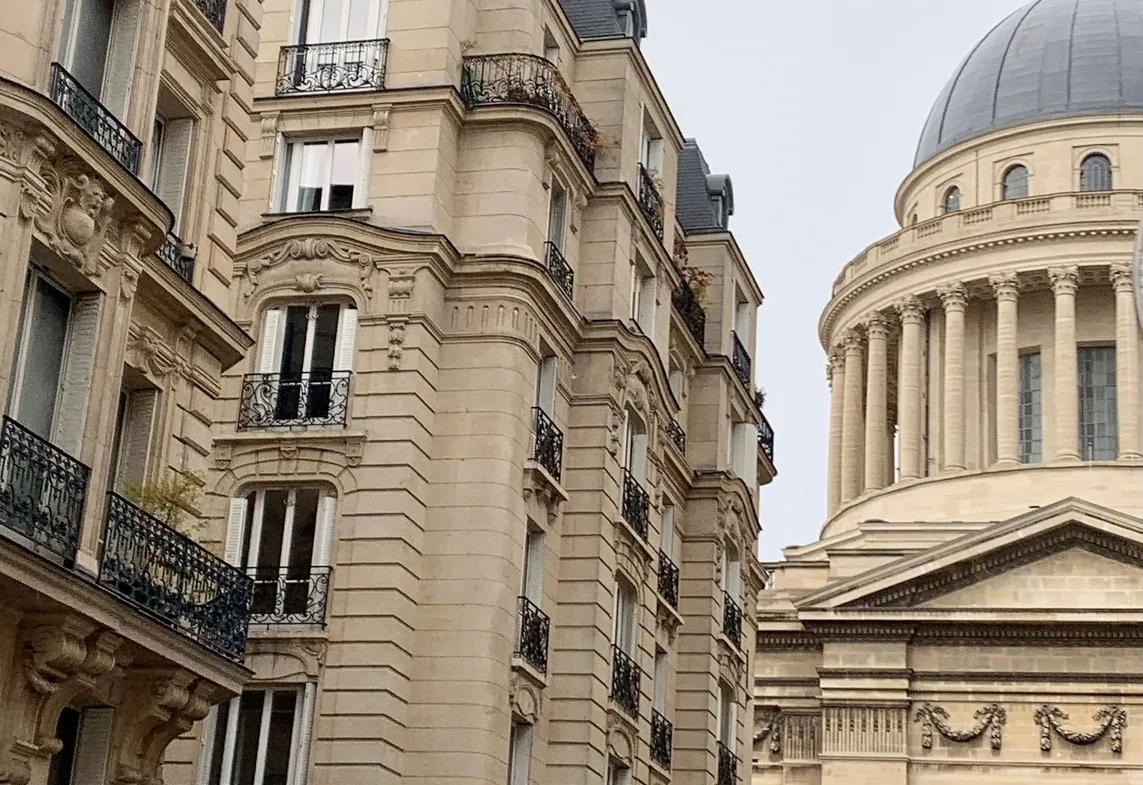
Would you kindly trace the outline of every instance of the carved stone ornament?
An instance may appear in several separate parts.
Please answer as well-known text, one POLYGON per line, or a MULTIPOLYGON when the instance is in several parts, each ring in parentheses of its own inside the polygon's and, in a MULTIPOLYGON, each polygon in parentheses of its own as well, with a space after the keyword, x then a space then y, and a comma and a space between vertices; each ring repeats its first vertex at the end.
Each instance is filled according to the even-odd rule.
POLYGON ((389 312, 394 313, 404 313, 408 311, 408 305, 413 293, 415 282, 415 270, 408 268, 397 268, 390 275, 388 282, 389 312))
POLYGON ((756 709, 753 737, 753 744, 756 752, 760 751, 760 745, 766 745, 770 754, 775 755, 781 755, 782 716, 780 709, 756 709))
POLYGON ((373 288, 371 277, 379 265, 373 255, 326 239, 310 237, 289 241, 276 250, 262 257, 247 262, 244 268, 239 267, 239 275, 246 277, 246 286, 243 292, 244 299, 248 299, 258 287, 260 274, 276 266, 290 261, 303 260, 328 259, 357 267, 362 289, 368 297, 372 296, 373 288))
POLYGON ((62 257, 73 263, 84 275, 95 276, 99 271, 98 257, 107 231, 111 209, 114 204, 103 181, 84 172, 76 162, 66 162, 57 169, 46 168, 44 173, 50 204, 48 211, 35 217, 35 226, 42 233, 45 244, 62 257))
POLYGON ((391 371, 400 370, 406 333, 406 323, 402 320, 390 320, 388 326, 388 334, 387 369, 391 371))
POLYGON ((1075 295, 1079 282, 1079 270, 1078 266, 1071 265, 1048 268, 1048 274, 1053 292, 1056 296, 1075 295))
POLYGON ((1098 726, 1093 730, 1086 732, 1071 730, 1064 727, 1061 722, 1069 720, 1069 715, 1058 707, 1044 704, 1035 713, 1034 718, 1039 730, 1041 751, 1048 752, 1052 749, 1052 732, 1074 745, 1092 745, 1108 735, 1110 742, 1111 752, 1121 755, 1123 747, 1123 731, 1127 724, 1127 713, 1122 706, 1107 706, 1099 709, 1091 716, 1098 726))
POLYGON ((542 693, 537 687, 514 669, 510 678, 509 691, 511 712, 532 725, 540 719, 542 708, 542 693))
POLYGON ((276 148, 280 113, 275 112, 260 114, 260 146, 259 157, 264 160, 272 159, 276 148))
POLYGON ((390 118, 392 106, 388 104, 377 104, 372 107, 373 147, 373 152, 387 152, 390 126, 390 118))
POLYGON ((607 740, 609 757, 629 767, 633 764, 635 748, 630 726, 613 711, 608 713, 607 734, 607 740))
POLYGON ((1007 715, 1005 710, 997 704, 989 704, 977 710, 974 714, 974 723, 970 728, 963 730, 956 730, 949 723, 949 714, 945 709, 937 705, 925 703, 918 708, 913 721, 922 725, 921 744, 923 749, 930 750, 933 745, 933 734, 934 730, 946 740, 959 743, 975 740, 988 731, 991 749, 1000 751, 1002 740, 1002 727, 1007 723, 1007 715))
POLYGON ((306 273, 295 276, 294 281, 294 285, 298 290, 308 294, 315 292, 322 286, 323 280, 323 276, 319 273, 306 273))
POLYGON ((132 323, 129 330, 125 361, 129 365, 157 378, 165 376, 175 368, 175 356, 158 332, 151 328, 132 323))

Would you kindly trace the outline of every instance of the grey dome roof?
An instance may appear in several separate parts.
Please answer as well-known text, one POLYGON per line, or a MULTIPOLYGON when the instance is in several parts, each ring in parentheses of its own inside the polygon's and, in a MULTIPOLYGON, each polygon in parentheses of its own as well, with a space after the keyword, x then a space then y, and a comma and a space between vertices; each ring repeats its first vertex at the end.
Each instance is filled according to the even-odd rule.
POLYGON ((973 49, 938 96, 921 135, 915 159, 916 165, 955 145, 996 130, 1044 120, 1087 115, 1143 114, 1143 0, 1036 0, 999 22, 973 49))

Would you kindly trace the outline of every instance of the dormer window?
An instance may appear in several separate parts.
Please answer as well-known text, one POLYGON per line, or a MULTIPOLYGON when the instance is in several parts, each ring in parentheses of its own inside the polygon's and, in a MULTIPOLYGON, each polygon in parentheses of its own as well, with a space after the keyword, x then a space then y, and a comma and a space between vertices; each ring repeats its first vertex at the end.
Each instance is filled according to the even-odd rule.
POLYGON ((707 191, 713 208, 715 222, 720 229, 728 229, 729 218, 734 212, 733 191, 730 176, 723 174, 711 174, 706 176, 707 191))
POLYGON ((615 0, 614 4, 620 27, 625 37, 633 38, 637 45, 646 35, 646 25, 644 0, 615 0))

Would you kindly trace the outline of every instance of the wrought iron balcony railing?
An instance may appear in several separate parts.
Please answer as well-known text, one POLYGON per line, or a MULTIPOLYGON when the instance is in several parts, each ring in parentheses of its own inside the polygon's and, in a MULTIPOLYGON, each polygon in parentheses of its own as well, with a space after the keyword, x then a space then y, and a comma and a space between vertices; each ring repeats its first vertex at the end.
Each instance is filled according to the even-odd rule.
POLYGON ((533 427, 531 459, 542 466, 557 481, 561 479, 562 464, 563 434, 548 415, 539 407, 533 407, 533 427))
POLYGON ((758 448, 773 464, 774 458, 774 431, 764 414, 758 431, 758 448))
POLYGON ((649 513, 649 498, 647 493, 640 484, 628 470, 624 468, 623 473, 622 504, 622 515, 627 522, 644 540, 648 535, 649 513))
POLYGON ((738 604, 728 593, 724 592, 723 597, 723 633, 736 648, 741 648, 742 626, 742 612, 738 604))
POLYGON ((685 455, 686 449, 686 435, 681 425, 676 420, 672 420, 667 425, 665 429, 667 437, 676 448, 685 455))
POLYGON ((237 425, 238 430, 265 428, 340 425, 346 425, 351 371, 315 371, 310 373, 288 375, 284 374, 248 374, 243 377, 239 414, 237 425))
POLYGON ((739 761, 737 757, 723 742, 719 741, 717 745, 718 760, 716 785, 737 785, 738 780, 737 773, 739 761))
POLYGON ((734 372, 737 377, 748 390, 752 390, 752 382, 751 359, 739 337, 736 332, 731 332, 733 347, 731 361, 734 372))
POLYGON ((659 186, 651 174, 644 165, 640 164, 638 170, 638 191, 637 198, 640 209, 646 218, 657 237, 662 239, 664 235, 663 201, 659 186))
POLYGON ((577 154, 589 171, 593 170, 598 143, 598 134, 586 116, 555 65, 542 57, 529 54, 504 53, 498 54, 465 57, 462 74, 461 91, 468 108, 496 104, 521 104, 533 106, 550 113, 563 128, 577 154))
POLYGON ((67 71, 58 63, 52 63, 51 68, 50 99, 122 166, 134 175, 138 175, 141 161, 142 143, 94 96, 90 93, 67 71))
POLYGON ((5 415, 0 433, 0 524, 27 540, 31 549, 61 557, 67 566, 72 566, 77 551, 90 469, 61 450, 5 415))
POLYGON ((194 258, 183 253, 183 242, 173 233, 168 233, 163 243, 156 252, 158 258, 177 273, 181 278, 189 283, 193 283, 195 264, 194 258))
POLYGON ((282 47, 280 51, 276 95, 325 93, 348 91, 374 91, 384 89, 388 38, 337 42, 301 44, 282 47))
POLYGON ((640 669, 633 659, 618 646, 612 646, 613 653, 611 691, 610 696, 612 700, 632 717, 638 717, 640 703, 641 681, 641 673, 640 669))
POLYGON ((659 593, 673 608, 677 609, 679 601, 679 569, 672 560, 664 551, 660 550, 658 556, 657 588, 659 593))
POLYGON ((252 596, 252 578, 115 493, 109 493, 98 579, 101 585, 154 618, 236 663, 244 660, 252 596))
POLYGON ((518 609, 518 637, 515 655, 542 673, 547 673, 547 668, 550 622, 549 617, 526 597, 520 595, 518 609))
POLYGON ((574 299, 574 273, 561 252, 552 241, 546 241, 545 246, 545 266, 550 276, 557 285, 566 295, 570 299, 574 299))
POLYGON ((671 767, 673 732, 673 726, 665 717, 656 710, 652 708, 651 719, 650 754, 652 761, 663 769, 669 771, 671 767))
POLYGON ((227 0, 193 0, 193 4, 199 9, 219 34, 223 34, 227 5, 227 0))
POLYGON ((327 605, 330 588, 331 567, 325 566, 271 567, 257 567, 251 572, 253 582, 250 624, 255 625, 300 625, 325 626, 327 605))
POLYGON ((673 294, 672 299, 673 306, 679 314, 687 328, 700 347, 705 348, 705 328, 706 316, 704 308, 699 302, 692 289, 684 280, 673 294))

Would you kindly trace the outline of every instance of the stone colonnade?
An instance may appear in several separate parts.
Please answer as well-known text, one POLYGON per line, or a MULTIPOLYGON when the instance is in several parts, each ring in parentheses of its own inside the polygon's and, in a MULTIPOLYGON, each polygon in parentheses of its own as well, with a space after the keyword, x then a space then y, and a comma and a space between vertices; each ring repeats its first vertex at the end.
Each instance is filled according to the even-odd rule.
MULTIPOLYGON (((964 283, 950 283, 931 292, 903 297, 888 311, 872 313, 857 326, 844 331, 831 349, 828 373, 831 389, 829 436, 829 512, 867 493, 932 474, 926 468, 923 388, 927 301, 944 310, 942 366, 940 472, 956 472, 966 469, 966 411, 965 316, 969 298, 964 283), (900 472, 895 472, 889 405, 891 337, 896 337, 896 422, 900 472)), ((1054 297, 1054 406, 1044 413, 1043 429, 1054 428, 1056 451, 1045 461, 1080 461, 1076 297, 1080 274, 1076 265, 1048 268, 1047 275, 1054 297)), ((995 301, 996 405, 996 466, 1019 465, 1019 406, 1020 396, 1018 326, 1020 286, 1015 272, 989 276, 987 283, 995 301)), ((1114 296, 1119 460, 1140 461, 1139 345, 1131 270, 1128 264, 1111 265, 1110 275, 1114 296)))

